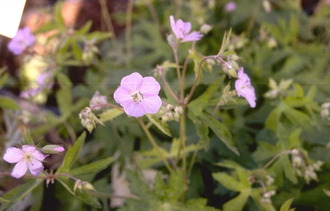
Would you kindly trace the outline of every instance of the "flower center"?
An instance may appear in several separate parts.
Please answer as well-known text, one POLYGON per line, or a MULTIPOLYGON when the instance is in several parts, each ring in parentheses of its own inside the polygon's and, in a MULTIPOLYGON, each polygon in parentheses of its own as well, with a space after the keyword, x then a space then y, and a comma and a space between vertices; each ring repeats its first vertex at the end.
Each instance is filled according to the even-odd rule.
POLYGON ((133 101, 137 103, 141 102, 143 99, 143 94, 139 91, 135 91, 137 92, 133 92, 131 95, 133 101))
POLYGON ((24 158, 24 159, 30 163, 31 163, 31 160, 33 156, 29 153, 25 153, 24 158))

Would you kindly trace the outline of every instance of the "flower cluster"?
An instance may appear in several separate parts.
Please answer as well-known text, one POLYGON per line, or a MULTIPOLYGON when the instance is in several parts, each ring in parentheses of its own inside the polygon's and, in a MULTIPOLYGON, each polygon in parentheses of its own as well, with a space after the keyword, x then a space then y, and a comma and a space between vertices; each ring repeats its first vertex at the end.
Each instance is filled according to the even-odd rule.
POLYGON ((160 84, 152 77, 142 77, 139 73, 135 72, 121 79, 120 87, 114 92, 114 100, 118 103, 123 107, 126 114, 135 117, 140 117, 148 113, 152 114, 156 114, 160 108, 162 104, 162 99, 158 96, 160 89, 160 84))
POLYGON ((35 42, 35 38, 31 31, 28 27, 24 27, 23 29, 19 29, 17 32, 17 33, 13 39, 8 43, 8 48, 14 55, 18 55, 22 53, 26 48, 30 46, 35 42))
POLYGON ((291 152, 292 155, 291 160, 293 168, 298 177, 303 177, 307 184, 309 184, 310 181, 313 180, 317 181, 318 179, 317 174, 314 172, 320 170, 323 163, 322 161, 317 161, 312 163, 310 160, 308 164, 303 158, 303 155, 299 150, 295 149, 294 148, 291 152))

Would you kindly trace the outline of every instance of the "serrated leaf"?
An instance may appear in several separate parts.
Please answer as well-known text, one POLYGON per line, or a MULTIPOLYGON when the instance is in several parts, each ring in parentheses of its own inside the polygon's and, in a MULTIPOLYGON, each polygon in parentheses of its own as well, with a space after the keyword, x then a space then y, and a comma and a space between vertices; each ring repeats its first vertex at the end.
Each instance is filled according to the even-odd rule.
POLYGON ((169 128, 167 124, 162 122, 162 121, 156 118, 152 115, 148 114, 145 115, 148 117, 149 121, 150 121, 160 130, 165 134, 170 137, 172 137, 171 133, 170 132, 169 128))
POLYGON ((113 157, 108 157, 110 158, 107 158, 94 162, 90 164, 85 165, 81 167, 70 170, 70 174, 74 176, 89 174, 95 174, 108 167, 113 161, 114 160, 113 157))
POLYGON ((225 145, 232 151, 237 155, 239 155, 239 153, 232 138, 231 134, 226 126, 217 120, 213 118, 209 115, 205 113, 203 113, 199 115, 200 118, 208 127, 212 129, 212 130, 225 145))
POLYGON ((124 113, 123 111, 116 109, 109 109, 105 111, 98 115, 99 116, 99 120, 102 122, 103 122, 107 121, 112 120, 118 116, 124 113))
POLYGON ((293 198, 289 199, 281 206, 280 211, 290 211, 290 207, 293 200, 293 198))
POLYGON ((73 147, 69 147, 67 151, 66 155, 61 166, 59 168, 56 173, 67 172, 69 172, 71 168, 75 162, 77 158, 79 153, 82 148, 83 147, 86 136, 86 132, 83 132, 81 136, 78 138, 73 147))

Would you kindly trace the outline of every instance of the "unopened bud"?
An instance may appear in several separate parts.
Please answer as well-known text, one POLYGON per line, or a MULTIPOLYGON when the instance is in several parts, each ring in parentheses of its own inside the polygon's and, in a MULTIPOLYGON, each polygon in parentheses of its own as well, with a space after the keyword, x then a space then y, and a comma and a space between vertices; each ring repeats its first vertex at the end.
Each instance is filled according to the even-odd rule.
POLYGON ((211 26, 207 24, 203 24, 200 29, 201 33, 206 34, 213 28, 211 26))
POLYGON ((235 70, 232 68, 228 70, 227 73, 230 77, 237 78, 238 78, 238 76, 236 70, 235 70))
POLYGON ((62 146, 58 145, 47 145, 42 148, 42 152, 46 154, 57 154, 65 151, 65 150, 62 146))
POLYGON ((267 0, 263 0, 263 4, 262 2, 264 10, 268 13, 272 12, 271 11, 271 5, 269 1, 267 0))

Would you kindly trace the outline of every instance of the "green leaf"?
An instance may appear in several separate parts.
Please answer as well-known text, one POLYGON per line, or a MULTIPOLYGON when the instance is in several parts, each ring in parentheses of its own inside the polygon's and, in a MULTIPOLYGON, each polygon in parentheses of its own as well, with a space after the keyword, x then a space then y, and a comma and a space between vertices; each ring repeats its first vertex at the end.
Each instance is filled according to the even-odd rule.
POLYGON ((279 157, 277 163, 278 161, 281 165, 283 169, 284 173, 287 179, 288 178, 292 183, 296 184, 298 181, 298 180, 294 172, 292 167, 291 162, 288 155, 283 155, 279 157))
POLYGON ((288 106, 284 106, 283 112, 285 115, 290 121, 293 125, 298 125, 303 128, 307 129, 311 129, 311 120, 308 115, 307 115, 301 111, 294 109, 288 106))
POLYGON ((56 75, 57 80, 61 88, 70 88, 72 87, 72 83, 68 77, 69 76, 67 76, 64 74, 60 72, 59 71, 56 75))
POLYGON ((200 119, 210 128, 212 129, 212 130, 225 145, 232 151, 237 155, 239 155, 239 153, 236 147, 235 148, 235 143, 232 138, 231 134, 226 126, 217 120, 213 118, 209 115, 205 113, 201 113, 203 114, 199 115, 200 119))
POLYGON ((106 110, 100 114, 97 116, 99 116, 99 120, 102 122, 104 122, 110 120, 111 120, 124 113, 123 111, 116 109, 109 109, 107 110, 106 110))
POLYGON ((171 175, 169 183, 169 187, 167 193, 168 200, 171 202, 177 202, 180 198, 185 189, 185 183, 183 177, 183 172, 180 170, 178 170, 171 173, 171 175))
POLYGON ((67 172, 69 172, 71 168, 75 162, 79 153, 82 148, 83 147, 86 136, 86 134, 84 131, 81 136, 78 138, 73 147, 69 147, 67 151, 66 155, 62 164, 61 167, 59 167, 56 173, 67 172))
POLYGON ((150 121, 160 130, 165 134, 171 137, 173 136, 171 134, 169 128, 167 124, 162 122, 161 120, 157 119, 154 115, 146 114, 147 118, 148 116, 149 121, 150 121))
POLYGON ((70 90, 71 89, 64 88, 66 89, 61 89, 56 92, 56 98, 60 112, 63 118, 65 119, 70 116, 72 107, 72 96, 70 90))
POLYGON ((167 191, 166 193, 167 188, 165 183, 161 176, 162 175, 158 172, 157 172, 154 183, 154 187, 155 193, 160 200, 165 200, 167 196, 167 191))
POLYGON ((12 109, 16 110, 20 108, 14 100, 7 97, 0 96, 0 107, 4 109, 12 109))
POLYGON ((45 180, 41 179, 35 179, 24 183, 24 184, 13 189, 8 192, 2 197, 1 201, 7 202, 10 201, 9 203, 4 205, 6 209, 7 208, 8 208, 15 204, 15 202, 19 201, 34 189, 45 180))
POLYGON ((89 174, 95 174, 108 167, 113 161, 114 160, 113 157, 108 157, 110 158, 107 158, 94 162, 90 164, 85 165, 81 167, 70 170, 70 174, 74 176, 89 174))
POLYGON ((279 108, 276 108, 272 110, 267 119, 265 123, 265 128, 270 129, 276 133, 277 130, 277 126, 280 119, 281 113, 281 112, 279 108))
POLYGON ((246 205, 247 200, 250 195, 250 190, 244 190, 236 197, 227 202, 223 205, 223 211, 238 211, 243 210, 245 203, 246 205))
POLYGON ((190 113, 191 111, 194 115, 198 116, 201 112, 202 114, 202 110, 208 106, 209 106, 209 101, 218 90, 223 81, 225 77, 225 76, 221 77, 220 77, 216 80, 210 85, 209 86, 205 92, 196 99, 190 102, 188 106, 189 110, 190 113))
POLYGON ((203 146, 205 151, 207 151, 209 148, 210 143, 210 139, 208 135, 209 134, 209 130, 206 124, 199 118, 192 113, 194 112, 188 112, 188 116, 193 122, 195 126, 197 134, 198 135, 203 146))
POLYGON ((88 191, 83 188, 81 189, 79 189, 75 192, 77 197, 86 203, 96 208, 102 208, 102 207, 101 203, 97 200, 97 198, 92 196, 88 191))
POLYGON ((281 206, 280 211, 290 211, 290 207, 293 200, 293 198, 289 199, 281 206))
POLYGON ((35 145, 35 144, 31 135, 30 131, 28 129, 25 134, 24 140, 26 144, 31 145, 35 145))
MULTIPOLYGON (((3 74, 0 79, 0 90, 2 88, 7 81, 8 79, 8 74, 3 74)), ((0 76, 2 73, 0 68, 0 70, 0 76)))
POLYGON ((245 185, 241 183, 231 176, 225 173, 217 172, 219 173, 214 173, 212 174, 213 178, 223 185, 226 188, 233 191, 239 192, 246 188, 245 185))
POLYGON ((62 8, 63 4, 61 3, 59 3, 55 5, 55 17, 58 24, 60 26, 64 28, 65 28, 65 24, 62 14, 62 8))
POLYGON ((0 198, 0 202, 3 203, 9 203, 11 201, 6 199, 5 199, 1 197, 0 198))

